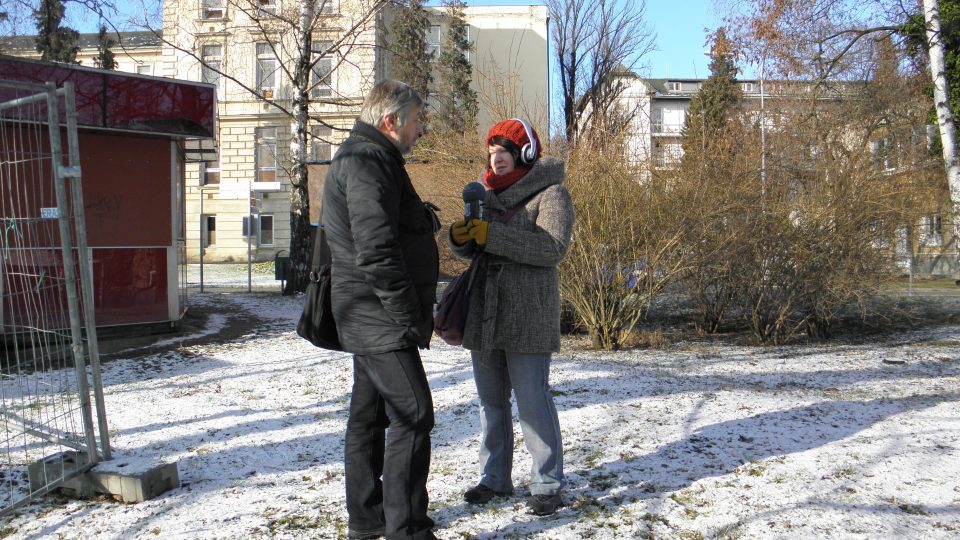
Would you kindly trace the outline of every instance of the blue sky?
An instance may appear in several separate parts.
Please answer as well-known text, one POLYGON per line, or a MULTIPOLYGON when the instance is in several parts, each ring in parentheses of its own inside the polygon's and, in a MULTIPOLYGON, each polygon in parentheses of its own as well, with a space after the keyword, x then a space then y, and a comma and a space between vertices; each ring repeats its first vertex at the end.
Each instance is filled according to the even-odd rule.
MULTIPOLYGON (((705 78, 708 74, 707 59, 704 55, 705 29, 715 29, 720 23, 720 19, 715 12, 712 0, 647 0, 647 21, 657 35, 656 44, 658 50, 641 60, 638 70, 645 76, 657 78, 678 77, 696 77, 705 78)), ((97 25, 96 18, 80 16, 73 19, 72 23, 81 32, 95 32, 97 25)), ((469 5, 507 5, 528 4, 521 0, 466 0, 469 5)), ((139 4, 139 0, 118 0, 117 5, 123 11, 139 4)), ((542 3, 537 0, 528 3, 542 3)))

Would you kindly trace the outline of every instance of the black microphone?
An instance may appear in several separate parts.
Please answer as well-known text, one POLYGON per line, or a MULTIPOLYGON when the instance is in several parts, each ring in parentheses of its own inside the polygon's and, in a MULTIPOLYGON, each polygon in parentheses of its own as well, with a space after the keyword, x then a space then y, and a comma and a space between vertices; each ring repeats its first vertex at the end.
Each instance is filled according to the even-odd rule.
POLYGON ((484 219, 484 202, 486 190, 482 184, 478 182, 470 182, 464 188, 462 194, 464 202, 464 220, 468 222, 473 219, 484 219))

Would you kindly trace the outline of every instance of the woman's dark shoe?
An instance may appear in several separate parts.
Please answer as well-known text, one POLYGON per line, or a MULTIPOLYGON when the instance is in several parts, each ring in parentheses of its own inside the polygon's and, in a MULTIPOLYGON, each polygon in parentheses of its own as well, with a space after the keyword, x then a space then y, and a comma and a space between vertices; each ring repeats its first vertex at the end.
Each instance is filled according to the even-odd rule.
POLYGON ((528 500, 528 507, 531 513, 540 516, 545 516, 554 514, 559 507, 563 506, 563 502, 559 492, 549 495, 532 495, 528 500))
POLYGON ((506 496, 511 494, 511 492, 497 492, 482 484, 478 484, 478 485, 468 490, 464 493, 464 499, 467 503, 474 504, 485 504, 491 500, 494 496, 506 496))

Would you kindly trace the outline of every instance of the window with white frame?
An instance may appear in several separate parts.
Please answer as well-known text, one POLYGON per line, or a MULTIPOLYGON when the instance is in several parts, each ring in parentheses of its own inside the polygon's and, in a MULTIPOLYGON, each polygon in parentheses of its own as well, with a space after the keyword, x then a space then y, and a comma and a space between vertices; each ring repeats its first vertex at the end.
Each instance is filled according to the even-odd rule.
POLYGON ((755 84, 751 82, 745 82, 741 84, 741 88, 744 93, 754 93, 755 91, 755 84))
POLYGON ((930 214, 923 217, 921 221, 921 229, 923 232, 923 244, 930 246, 939 246, 943 244, 943 236, 942 219, 939 214, 930 214))
POLYGON ((441 29, 440 25, 431 25, 426 34, 426 51, 434 60, 438 58, 440 53, 441 39, 441 29))
POLYGON ((219 90, 222 67, 222 53, 223 47, 219 44, 206 44, 201 47, 201 82, 213 84, 217 86, 219 90))
POLYGON ((891 171, 896 169, 898 164, 897 146, 896 142, 892 136, 888 136, 871 142, 871 151, 875 166, 879 169, 885 171, 891 171))
POLYGON ((151 64, 142 63, 137 65, 136 70, 137 73, 143 75, 153 75, 153 65, 151 64))
POLYGON ((256 43, 256 88, 262 92, 264 98, 272 98, 276 84, 278 61, 273 51, 268 43, 256 43))
POLYGON ((277 178, 277 127, 263 127, 255 129, 255 150, 256 170, 255 181, 262 182, 274 182, 277 178))
POLYGON ((319 13, 325 15, 332 15, 338 13, 338 0, 320 0, 321 4, 319 7, 319 13))
POLYGON ((330 141, 332 134, 332 127, 321 125, 311 126, 311 138, 310 151, 311 160, 316 161, 323 161, 332 159, 332 145, 330 141))
POLYGON ((272 246, 274 243, 274 219, 273 215, 265 214, 259 214, 258 246, 272 246))
POLYGON ((330 97, 333 93, 332 85, 333 57, 334 51, 328 51, 334 44, 330 41, 321 41, 312 43, 311 50, 312 50, 313 62, 311 80, 311 95, 314 97, 330 97))
POLYGON ((272 13, 276 13, 277 0, 257 0, 259 5, 258 7, 261 12, 272 13))
POLYGON ((207 161, 202 163, 203 173, 202 181, 204 185, 216 185, 220 184, 220 175, 221 171, 219 159, 212 161, 207 161))
POLYGON ((222 19, 225 15, 225 0, 202 0, 202 12, 201 14, 203 19, 222 19))
POLYGON ((673 92, 680 92, 682 89, 682 83, 680 82, 675 81, 671 81, 667 83, 667 87, 668 91, 673 92))
POLYGON ((886 228, 883 220, 872 220, 869 225, 870 232, 872 239, 872 244, 875 249, 885 249, 889 247, 889 240, 886 235, 886 228))

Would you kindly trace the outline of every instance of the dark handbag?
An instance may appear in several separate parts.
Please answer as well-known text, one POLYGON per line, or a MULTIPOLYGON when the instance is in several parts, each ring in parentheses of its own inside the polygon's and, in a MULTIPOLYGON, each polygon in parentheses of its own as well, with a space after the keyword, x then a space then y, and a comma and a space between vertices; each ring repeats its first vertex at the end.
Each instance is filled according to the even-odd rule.
POLYGON ((331 294, 332 280, 330 263, 321 264, 323 250, 328 248, 325 238, 325 232, 321 224, 317 229, 314 244, 313 263, 309 282, 306 289, 302 313, 297 326, 297 334, 318 347, 335 351, 343 351, 339 338, 331 304, 331 294))
POLYGON ((474 258, 466 271, 451 281, 442 294, 434 317, 434 331, 443 341, 450 345, 462 345, 463 336, 468 310, 468 303, 470 291, 480 256, 474 258))

